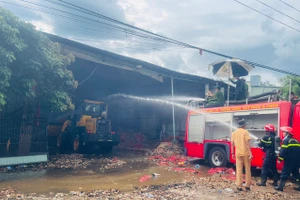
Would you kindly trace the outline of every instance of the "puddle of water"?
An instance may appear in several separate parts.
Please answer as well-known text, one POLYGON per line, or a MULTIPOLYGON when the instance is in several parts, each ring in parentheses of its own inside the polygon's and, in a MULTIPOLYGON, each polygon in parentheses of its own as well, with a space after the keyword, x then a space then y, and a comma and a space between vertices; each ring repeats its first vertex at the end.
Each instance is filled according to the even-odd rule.
POLYGON ((129 172, 125 172, 102 173, 98 172, 93 174, 84 173, 84 171, 79 171, 79 173, 72 171, 65 171, 59 170, 45 171, 47 170, 32 172, 26 172, 1 174, 0 184, 0 188, 11 187, 21 192, 29 194, 30 193, 45 194, 51 192, 60 192, 79 191, 102 190, 113 188, 114 189, 118 189, 122 191, 130 191, 135 190, 133 186, 152 185, 156 185, 174 182, 178 182, 186 178, 186 175, 168 171, 160 167, 155 166, 153 167, 149 167, 142 169, 133 170, 129 172), (140 176, 155 173, 162 174, 157 178, 153 178, 143 183, 139 183, 140 176))

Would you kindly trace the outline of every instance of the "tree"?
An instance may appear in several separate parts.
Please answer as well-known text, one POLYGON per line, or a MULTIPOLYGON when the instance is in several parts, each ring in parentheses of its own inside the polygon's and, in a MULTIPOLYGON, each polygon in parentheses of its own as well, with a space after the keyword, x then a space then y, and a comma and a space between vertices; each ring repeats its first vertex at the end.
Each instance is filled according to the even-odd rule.
POLYGON ((60 44, 51 42, 45 35, 36 30, 34 26, 21 20, 10 12, 0 7, 0 105, 11 104, 18 102, 34 103, 38 102, 42 105, 47 105, 49 109, 54 110, 63 111, 75 108, 68 93, 75 89, 78 84, 74 78, 72 72, 66 68, 74 61, 73 55, 65 55, 61 54, 60 44))
POLYGON ((289 93, 290 83, 290 79, 292 84, 292 89, 291 91, 295 93, 295 95, 299 96, 300 94, 300 77, 292 76, 289 75, 279 79, 279 81, 282 87, 283 96, 287 98, 288 99, 289 93))

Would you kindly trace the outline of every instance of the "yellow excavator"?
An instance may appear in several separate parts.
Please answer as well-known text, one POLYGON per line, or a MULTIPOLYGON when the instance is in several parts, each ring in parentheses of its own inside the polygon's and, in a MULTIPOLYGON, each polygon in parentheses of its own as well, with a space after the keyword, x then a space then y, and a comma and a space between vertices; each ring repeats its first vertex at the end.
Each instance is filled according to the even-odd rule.
POLYGON ((116 133, 112 131, 111 125, 111 121, 107 119, 107 114, 108 106, 103 102, 84 100, 81 104, 81 106, 77 107, 71 116, 70 115, 63 125, 60 133, 57 138, 57 146, 60 153, 77 152, 85 153, 86 152, 90 152, 94 147, 98 147, 101 152, 109 152, 114 148, 112 147, 119 143, 119 137, 116 133))

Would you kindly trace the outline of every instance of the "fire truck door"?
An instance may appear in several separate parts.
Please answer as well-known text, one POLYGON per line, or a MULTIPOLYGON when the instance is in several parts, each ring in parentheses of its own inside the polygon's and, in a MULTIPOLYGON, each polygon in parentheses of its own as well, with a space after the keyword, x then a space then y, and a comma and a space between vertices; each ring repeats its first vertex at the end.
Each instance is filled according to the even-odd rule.
POLYGON ((204 115, 191 115, 189 119, 188 134, 188 142, 204 143, 203 142, 204 138, 205 124, 205 119, 204 115))

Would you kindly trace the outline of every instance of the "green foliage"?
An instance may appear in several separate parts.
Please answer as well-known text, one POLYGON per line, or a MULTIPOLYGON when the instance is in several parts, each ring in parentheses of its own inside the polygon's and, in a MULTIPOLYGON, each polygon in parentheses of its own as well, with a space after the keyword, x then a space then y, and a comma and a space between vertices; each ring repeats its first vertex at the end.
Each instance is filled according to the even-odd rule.
POLYGON ((9 103, 16 101, 33 102, 39 102, 44 105, 47 105, 52 110, 64 111, 68 109, 73 109, 74 106, 67 92, 76 89, 78 83, 74 78, 72 72, 66 68, 74 61, 73 55, 62 55, 60 49, 60 45, 51 41, 44 35, 40 32, 35 30, 34 26, 23 21, 8 11, 0 7, 0 106, 9 103))
POLYGON ((284 77, 279 79, 279 81, 282 87, 283 96, 287 99, 288 99, 289 93, 289 89, 290 81, 291 79, 292 87, 292 91, 293 93, 294 91, 295 95, 300 96, 300 77, 292 76, 289 75, 289 76, 284 77))

